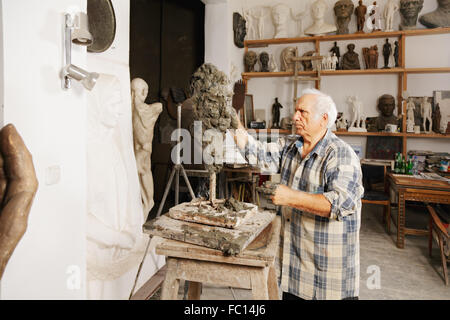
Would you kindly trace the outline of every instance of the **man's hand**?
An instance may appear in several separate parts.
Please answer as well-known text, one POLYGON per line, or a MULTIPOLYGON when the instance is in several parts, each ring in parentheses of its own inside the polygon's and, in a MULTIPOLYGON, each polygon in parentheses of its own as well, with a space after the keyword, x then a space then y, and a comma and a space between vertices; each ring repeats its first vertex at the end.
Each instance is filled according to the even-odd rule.
POLYGON ((278 184, 272 197, 271 198, 272 202, 276 205, 280 205, 281 206, 286 205, 290 205, 290 201, 292 192, 292 189, 284 185, 280 184, 278 184))

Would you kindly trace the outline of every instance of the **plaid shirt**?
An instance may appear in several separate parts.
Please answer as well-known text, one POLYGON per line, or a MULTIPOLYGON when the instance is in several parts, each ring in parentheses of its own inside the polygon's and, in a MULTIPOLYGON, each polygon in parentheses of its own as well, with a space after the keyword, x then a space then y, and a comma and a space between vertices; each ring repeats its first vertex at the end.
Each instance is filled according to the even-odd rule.
POLYGON ((279 209, 282 219, 279 254, 277 258, 279 281, 282 290, 305 299, 340 299, 358 296, 360 271, 359 254, 359 236, 361 212, 361 199, 363 195, 362 176, 359 159, 350 146, 328 130, 324 137, 304 159, 301 158, 303 138, 294 135, 281 138, 275 143, 261 143, 250 136, 244 151, 246 157, 250 164, 256 165, 264 171, 281 174, 281 183, 293 189, 316 194, 323 194, 331 204, 331 214, 329 219, 287 206, 283 206, 279 209))

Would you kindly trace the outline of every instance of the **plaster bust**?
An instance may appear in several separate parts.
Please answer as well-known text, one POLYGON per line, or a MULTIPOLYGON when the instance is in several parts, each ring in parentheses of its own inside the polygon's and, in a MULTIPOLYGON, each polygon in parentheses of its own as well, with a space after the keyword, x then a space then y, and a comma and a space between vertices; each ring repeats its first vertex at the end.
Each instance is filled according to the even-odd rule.
POLYGON ((278 4, 272 7, 272 16, 274 23, 275 29, 275 33, 274 38, 287 38, 288 36, 287 20, 290 13, 290 9, 287 5, 283 4, 278 4))
POLYGON ((423 0, 400 0, 400 10, 401 22, 399 26, 400 30, 407 30, 416 29, 417 20, 419 12, 423 9, 423 0))
POLYGON ((281 56, 281 71, 285 71, 290 72, 294 71, 294 62, 290 59, 296 56, 296 48, 294 47, 287 47, 282 51, 281 56))
POLYGON ((246 21, 239 13, 235 12, 233 14, 233 24, 234 38, 234 42, 237 47, 242 48, 244 47, 244 39, 246 35, 246 21))
POLYGON ((246 72, 255 72, 254 67, 257 61, 257 54, 253 51, 248 51, 244 56, 245 73, 246 72))
POLYGON ((335 3, 334 8, 334 12, 336 16, 337 25, 338 29, 337 30, 337 34, 348 34, 349 32, 348 25, 351 19, 351 15, 352 15, 354 9, 354 5, 351 0, 340 0, 335 3))
POLYGON ((385 130, 386 124, 391 124, 398 125, 398 119, 393 113, 395 106, 395 99, 392 95, 384 94, 379 98, 377 107, 381 114, 379 116, 376 121, 376 127, 378 131, 385 130))
POLYGON ((326 2, 323 0, 316 0, 311 7, 311 11, 313 20, 313 24, 305 30, 305 33, 309 35, 316 35, 325 34, 333 32, 337 30, 336 26, 329 24, 324 21, 324 17, 327 6, 326 2))
POLYGON ((450 0, 437 0, 438 4, 438 8, 435 11, 422 15, 419 20, 420 23, 428 28, 446 27, 450 27, 450 0))

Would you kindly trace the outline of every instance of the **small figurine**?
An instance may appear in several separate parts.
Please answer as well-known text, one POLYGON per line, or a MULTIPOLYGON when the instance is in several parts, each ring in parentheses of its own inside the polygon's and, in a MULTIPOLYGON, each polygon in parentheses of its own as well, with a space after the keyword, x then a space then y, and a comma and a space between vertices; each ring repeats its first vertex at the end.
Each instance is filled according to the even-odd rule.
POLYGON ((334 52, 331 58, 331 68, 332 70, 336 70, 338 62, 338 59, 335 53, 334 52))
POLYGON ((296 56, 296 48, 294 47, 286 47, 286 48, 282 50, 281 57, 281 71, 293 72, 294 70, 294 64, 295 64, 292 60, 292 58, 296 56))
POLYGON ((342 112, 338 112, 336 122, 336 127, 337 131, 346 131, 347 129, 347 125, 348 125, 347 121, 344 117, 342 112))
POLYGON ((439 104, 438 102, 435 107, 435 111, 433 113, 433 131, 437 133, 441 133, 440 132, 441 114, 439 104))
POLYGON ((407 132, 414 132, 415 118, 414 114, 415 112, 415 104, 413 101, 412 97, 408 97, 406 109, 407 111, 407 132))
POLYGON ((351 19, 352 14, 354 9, 354 5, 352 1, 350 0, 340 0, 335 3, 334 8, 334 12, 336 16, 337 26, 337 30, 336 34, 348 34, 349 32, 348 25, 351 19))
POLYGON ((395 66, 396 68, 399 67, 399 43, 400 42, 396 41, 394 43, 395 46, 394 50, 394 54, 395 66))
POLYGON ((337 30, 336 26, 329 24, 324 21, 324 16, 327 9, 327 3, 323 0, 316 0, 311 6, 311 11, 313 20, 313 24, 306 29, 305 33, 309 35, 319 35, 334 32, 337 30))
POLYGON ((448 0, 437 0, 438 7, 435 11, 422 15, 419 20, 420 23, 428 28, 446 27, 450 27, 450 4, 448 0))
POLYGON ((246 21, 239 13, 235 12, 233 14, 233 24, 234 38, 234 42, 237 47, 242 48, 244 47, 244 41, 246 34, 246 21))
POLYGON ((347 100, 351 106, 352 112, 352 117, 350 122, 350 126, 348 130, 348 131, 359 132, 367 132, 366 128, 362 128, 362 126, 361 122, 364 122, 363 118, 361 114, 362 107, 362 103, 360 99, 356 96, 349 96, 347 100))
POLYGON ((384 8, 385 29, 384 31, 388 32, 393 31, 393 21, 395 12, 398 11, 399 7, 397 3, 397 0, 387 0, 387 2, 384 8))
POLYGON ((383 69, 389 69, 388 63, 389 65, 389 59, 392 52, 392 47, 390 43, 389 44, 389 39, 386 39, 386 41, 384 45, 383 46, 383 51, 384 65, 383 69))
POLYGON ((400 30, 409 30, 416 29, 417 20, 419 12, 423 9, 423 0, 400 0, 400 10, 401 22, 399 26, 400 30))
POLYGON ((365 16, 367 12, 367 7, 364 5, 363 4, 362 0, 359 0, 358 4, 359 4, 355 9, 355 14, 357 17, 357 33, 363 33, 364 24, 365 20, 365 16))
POLYGON ((259 57, 260 67, 260 72, 269 72, 269 65, 268 67, 269 59, 269 54, 266 52, 262 52, 259 57))
POLYGON ((273 121, 272 128, 277 129, 281 128, 280 127, 280 109, 284 107, 278 102, 278 98, 275 98, 275 102, 272 106, 272 111, 273 121))
POLYGON ((255 70, 254 68, 257 61, 257 54, 253 51, 247 51, 249 52, 245 53, 244 58, 245 72, 254 72, 255 70))
POLYGON ((370 69, 377 69, 378 67, 378 49, 377 45, 373 45, 375 46, 370 47, 369 52, 369 65, 370 69))
POLYGON ((340 68, 339 62, 340 56, 340 50, 338 46, 337 47, 337 42, 334 42, 334 46, 330 49, 330 53, 331 51, 337 58, 336 66, 335 70, 339 70, 340 68))
POLYGON ((432 124, 433 126, 432 119, 432 107, 430 102, 428 102, 428 97, 423 97, 421 104, 421 112, 423 124, 424 131, 430 133, 432 132, 432 124), (426 124, 428 119, 429 126, 428 131, 426 124))
POLYGON ((342 62, 342 70, 345 70, 360 69, 359 56, 358 54, 354 52, 355 46, 353 43, 351 43, 347 45, 347 47, 348 51, 343 55, 342 62))
POLYGON ((378 12, 377 10, 378 10, 377 2, 375 1, 374 1, 372 6, 369 7, 372 9, 369 15, 369 20, 367 21, 370 26, 370 28, 368 28, 372 30, 372 32, 381 31, 381 23, 378 12))

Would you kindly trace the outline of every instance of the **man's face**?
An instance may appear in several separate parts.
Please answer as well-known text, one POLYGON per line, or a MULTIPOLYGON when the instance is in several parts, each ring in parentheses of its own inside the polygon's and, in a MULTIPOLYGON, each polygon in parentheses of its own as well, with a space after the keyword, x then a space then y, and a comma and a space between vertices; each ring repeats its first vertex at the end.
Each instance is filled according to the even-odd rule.
POLYGON ((318 135, 323 129, 326 125, 326 121, 324 117, 320 116, 316 118, 314 107, 316 99, 316 95, 308 94, 302 96, 298 101, 296 107, 294 115, 292 120, 294 125, 296 129, 296 134, 303 136, 314 137, 318 135))
POLYGON ((384 117, 389 117, 393 115, 393 111, 395 107, 395 100, 390 98, 384 98, 379 100, 379 109, 384 117))
POLYGON ((334 8, 335 14, 338 17, 342 18, 346 18, 350 16, 352 14, 353 10, 353 5, 351 2, 347 1, 338 1, 335 6, 334 8))
POLYGON ((422 8, 423 6, 423 0, 401 0, 400 3, 400 9, 405 17, 408 18, 412 18, 416 17, 422 8))

